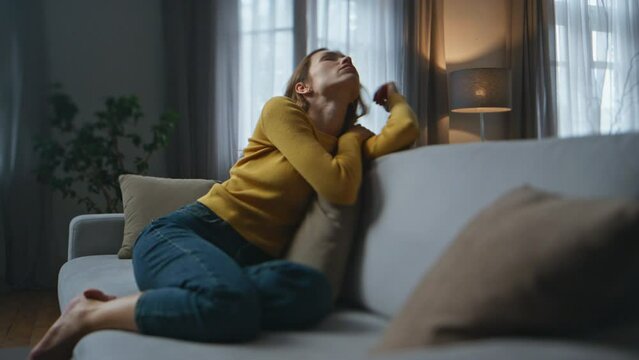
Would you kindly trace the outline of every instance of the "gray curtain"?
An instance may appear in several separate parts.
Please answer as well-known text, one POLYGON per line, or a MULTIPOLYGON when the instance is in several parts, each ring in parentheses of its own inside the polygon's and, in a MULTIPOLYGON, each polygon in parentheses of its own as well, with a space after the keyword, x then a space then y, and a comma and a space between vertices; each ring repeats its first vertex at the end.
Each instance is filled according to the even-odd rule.
POLYGON ((555 70, 552 62, 555 58, 555 37, 554 0, 513 0, 512 6, 511 57, 512 83, 512 110, 510 114, 510 125, 509 134, 512 139, 529 138, 541 138, 557 135, 555 75, 555 70))
POLYGON ((203 178, 225 180, 228 176, 228 171, 239 155, 237 147, 237 108, 239 48, 238 1, 193 0, 163 0, 163 14, 167 68, 167 104, 182 115, 174 136, 167 148, 167 171, 169 177, 180 178, 203 178))
POLYGON ((33 171, 37 162, 36 155, 33 150, 33 140, 36 134, 44 134, 47 129, 46 106, 46 80, 44 56, 43 17, 41 0, 1 0, 0 5, 0 288, 6 291, 10 288, 19 289, 45 287, 55 287, 58 267, 54 260, 54 244, 46 237, 51 231, 49 211, 51 202, 49 190, 35 181, 33 171))
POLYGON ((402 31, 403 35, 404 50, 402 55, 404 64, 402 80, 404 84, 407 100, 417 115, 422 131, 422 135, 417 145, 448 144, 449 140, 448 93, 447 85, 446 64, 444 50, 443 0, 408 0, 403 2, 403 10, 404 24, 402 31))

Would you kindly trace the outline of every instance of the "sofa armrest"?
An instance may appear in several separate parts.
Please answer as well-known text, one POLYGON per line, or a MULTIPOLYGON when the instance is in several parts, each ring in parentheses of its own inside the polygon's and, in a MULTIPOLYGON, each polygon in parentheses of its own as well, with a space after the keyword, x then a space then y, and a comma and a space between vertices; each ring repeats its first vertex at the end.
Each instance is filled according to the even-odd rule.
POLYGON ((124 214, 120 213, 112 214, 98 214, 82 215, 74 217, 71 221, 69 227, 68 260, 83 256, 93 255, 116 254, 121 246, 123 237, 124 223, 124 214))

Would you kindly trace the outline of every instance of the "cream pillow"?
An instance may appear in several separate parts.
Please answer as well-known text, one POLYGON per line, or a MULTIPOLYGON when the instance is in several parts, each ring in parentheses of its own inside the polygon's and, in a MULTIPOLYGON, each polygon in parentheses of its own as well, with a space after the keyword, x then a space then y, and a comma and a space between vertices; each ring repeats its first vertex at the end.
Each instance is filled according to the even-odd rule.
POLYGON ((500 336, 535 336, 568 337, 586 335, 598 329, 614 326, 637 311, 635 306, 639 296, 639 201, 618 199, 576 199, 563 197, 526 186, 510 191, 475 216, 422 279, 401 310, 392 320, 376 350, 384 351, 500 336))
POLYGON ((308 208, 307 212, 290 245, 286 254, 286 259, 312 267, 320 271, 326 275, 332 288, 333 300, 338 298, 349 254, 355 235, 355 230, 358 217, 360 199, 355 205, 347 206, 331 204, 322 197, 316 196, 308 208))
POLYGON ((194 201, 208 192, 216 181, 199 179, 171 179, 127 174, 119 177, 120 188, 122 193, 124 218, 125 216, 124 233, 122 246, 118 253, 119 259, 127 259, 131 258, 133 245, 139 235, 146 225, 150 223, 153 219, 158 218, 194 201))

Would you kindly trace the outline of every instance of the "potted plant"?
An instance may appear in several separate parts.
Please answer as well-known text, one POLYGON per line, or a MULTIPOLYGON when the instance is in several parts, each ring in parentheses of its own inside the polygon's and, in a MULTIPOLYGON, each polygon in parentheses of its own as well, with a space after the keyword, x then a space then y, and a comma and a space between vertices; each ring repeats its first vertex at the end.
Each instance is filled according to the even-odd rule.
POLYGON ((122 211, 122 197, 118 181, 119 174, 134 173, 144 175, 148 171, 150 156, 168 144, 169 137, 176 125, 180 115, 172 111, 163 112, 156 124, 151 126, 150 137, 146 143, 136 127, 143 114, 138 98, 133 96, 108 97, 105 102, 105 109, 95 112, 95 121, 78 124, 76 120, 78 108, 70 96, 62 91, 60 84, 54 84, 52 94, 49 99, 51 107, 51 121, 53 133, 49 136, 36 137, 35 150, 40 159, 36 172, 38 181, 49 185, 56 191, 60 192, 64 198, 71 198, 86 206, 87 212, 110 212, 114 213, 122 211), (121 152, 126 141, 132 144, 138 154, 128 158, 121 152), (87 193, 76 191, 75 183, 85 184, 87 193), (104 205, 95 200, 96 194, 103 199, 104 205))

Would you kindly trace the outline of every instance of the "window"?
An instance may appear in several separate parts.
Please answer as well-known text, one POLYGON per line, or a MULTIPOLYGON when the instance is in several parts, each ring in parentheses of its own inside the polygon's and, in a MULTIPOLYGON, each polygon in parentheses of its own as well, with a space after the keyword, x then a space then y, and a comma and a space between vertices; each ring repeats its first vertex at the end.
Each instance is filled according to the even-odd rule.
POLYGON ((293 0, 241 0, 240 11, 240 69, 238 143, 240 151, 246 146, 258 120, 261 109, 265 102, 270 98, 277 95, 283 95, 287 81, 293 70, 293 0))
POLYGON ((364 101, 369 107, 369 114, 358 122, 377 134, 384 125, 388 116, 387 112, 372 102, 372 97, 377 88, 382 84, 389 81, 399 82, 401 78, 399 59, 401 51, 401 43, 400 39, 402 18, 398 14, 402 9, 398 2, 378 0, 315 0, 315 7, 310 9, 308 14, 309 24, 315 24, 314 28, 309 29, 308 50, 323 47, 340 50, 352 57, 354 64, 357 68, 360 75, 360 82, 364 88, 364 101))
POLYGON ((286 82, 294 69, 294 43, 297 35, 307 33, 305 53, 323 47, 339 50, 351 56, 360 74, 360 81, 365 88, 365 103, 370 105, 369 115, 359 121, 377 134, 385 123, 387 114, 383 109, 371 104, 374 91, 382 83, 400 78, 396 58, 400 43, 391 39, 391 32, 395 31, 397 18, 392 10, 397 5, 392 2, 380 0, 242 0, 240 11, 240 87, 238 139, 240 150, 246 146, 258 119, 262 107, 269 98, 284 94, 286 82), (294 5, 306 7, 306 18, 294 21, 294 5), (296 30, 295 26, 305 28, 296 30))
POLYGON ((611 134, 639 130, 639 91, 637 87, 639 80, 639 15, 637 2, 622 0, 555 0, 556 30, 556 47, 557 101, 558 135, 563 137, 596 134, 611 134))

